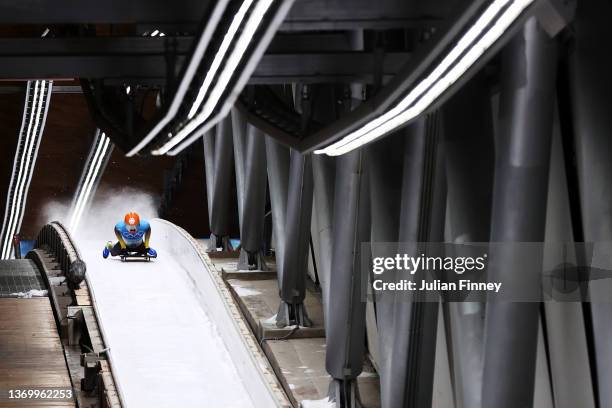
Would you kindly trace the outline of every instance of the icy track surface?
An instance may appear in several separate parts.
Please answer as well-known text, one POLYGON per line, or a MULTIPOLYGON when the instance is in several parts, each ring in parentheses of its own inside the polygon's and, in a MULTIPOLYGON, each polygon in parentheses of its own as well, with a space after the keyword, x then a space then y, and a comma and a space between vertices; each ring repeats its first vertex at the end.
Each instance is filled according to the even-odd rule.
POLYGON ((125 405, 129 408, 152 407, 254 407, 230 355, 215 326, 194 295, 193 285, 186 272, 171 257, 165 256, 171 252, 165 249, 170 245, 155 235, 154 227, 150 245, 158 251, 160 257, 150 262, 122 262, 118 259, 103 259, 101 255, 104 242, 79 242, 81 254, 87 264, 88 277, 97 306, 97 310, 106 342, 109 347, 113 368, 125 405))

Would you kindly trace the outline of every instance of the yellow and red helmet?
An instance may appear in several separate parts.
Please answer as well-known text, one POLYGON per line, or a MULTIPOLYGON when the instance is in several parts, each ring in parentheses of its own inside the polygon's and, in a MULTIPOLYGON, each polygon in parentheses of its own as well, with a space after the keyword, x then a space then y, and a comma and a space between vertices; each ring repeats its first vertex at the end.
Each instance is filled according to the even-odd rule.
POLYGON ((140 219, 138 214, 134 212, 130 212, 125 215, 124 220, 126 227, 129 231, 135 231, 139 225, 140 223, 140 219))

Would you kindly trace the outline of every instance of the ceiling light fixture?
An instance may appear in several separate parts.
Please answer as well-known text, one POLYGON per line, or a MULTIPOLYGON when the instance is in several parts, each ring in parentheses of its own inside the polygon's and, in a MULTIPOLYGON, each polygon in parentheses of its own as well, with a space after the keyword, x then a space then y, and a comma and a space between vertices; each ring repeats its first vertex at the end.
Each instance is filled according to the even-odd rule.
MULTIPOLYGON (((195 103, 192 108, 188 117, 191 120, 165 144, 160 148, 151 153, 155 155, 161 155, 166 153, 188 136, 208 119, 216 106, 231 77, 234 73, 237 66, 244 54, 254 34, 274 0, 261 0, 256 5, 248 19, 243 30, 226 63, 223 70, 216 83, 201 112, 193 119, 192 111, 195 116, 195 103)), ((205 82, 200 90, 201 94, 207 92, 209 84, 206 83, 207 75, 205 82), (206 84, 206 90, 202 91, 206 84)), ((239 14, 243 6, 247 5, 247 10, 253 0, 245 0, 239 11, 239 14)), ((201 97, 200 104, 204 96, 201 97)))
POLYGON ((395 107, 336 142, 323 149, 315 150, 314 154, 326 154, 332 156, 341 155, 367 144, 410 122, 424 112, 480 58, 508 29, 534 0, 496 0, 487 8, 472 27, 461 37, 457 43, 435 68, 402 99, 395 107))
POLYGON ((233 40, 236 33, 242 24, 242 22, 253 1, 254 0, 245 0, 235 15, 229 28, 223 39, 199 90, 196 98, 188 114, 188 118, 191 119, 195 115, 208 91, 208 89, 214 78, 233 40))
POLYGON ((234 75, 253 37, 273 3, 273 0, 261 0, 254 7, 231 53, 225 63, 224 67, 200 112, 173 136, 160 148, 153 151, 154 155, 168 154, 173 155, 177 154, 196 140, 204 133, 209 130, 227 115, 237 96, 248 80, 260 57, 265 51, 269 42, 275 33, 275 29, 269 29, 280 23, 292 5, 291 1, 286 1, 281 4, 267 29, 250 58, 245 65, 234 87, 227 98, 226 102, 217 115, 210 117, 218 106, 221 98, 228 88, 229 83, 234 75))
POLYGON ((0 253, 1 259, 10 259, 12 252, 12 238, 19 231, 22 222, 30 184, 46 119, 52 87, 52 81, 29 81, 26 93, 26 101, 18 142, 18 149, 15 156, 10 186, 6 203, 5 214, 2 230, 2 247, 0 253))
POLYGON ((191 58, 171 103, 168 110, 163 117, 147 134, 139 143, 126 154, 127 157, 134 156, 155 138, 159 133, 176 115, 189 88, 191 82, 196 73, 202 58, 230 0, 218 0, 208 20, 195 48, 191 58))
POLYGON ((98 128, 94 142, 83 175, 73 202, 72 209, 69 221, 69 228, 72 233, 76 232, 81 220, 83 214, 98 184, 105 166, 113 150, 113 146, 109 138, 102 132, 98 128))

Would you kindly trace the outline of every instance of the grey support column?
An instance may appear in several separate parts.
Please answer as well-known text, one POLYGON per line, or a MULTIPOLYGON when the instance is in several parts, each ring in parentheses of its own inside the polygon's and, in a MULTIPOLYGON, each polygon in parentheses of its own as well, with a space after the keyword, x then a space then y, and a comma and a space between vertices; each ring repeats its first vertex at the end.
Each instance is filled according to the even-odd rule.
MULTIPOLYGON (((385 339, 381 339, 381 402, 383 408, 407 407, 414 408, 431 406, 432 399, 438 308, 438 303, 426 303, 408 300, 405 295, 394 293, 377 303, 378 310, 377 317, 380 330, 385 339), (382 302, 393 302, 387 309, 380 309, 382 302)), ((437 115, 433 115, 419 120, 407 128, 404 143, 403 176, 401 195, 399 234, 399 241, 403 243, 399 250, 408 253, 415 253, 418 249, 414 244, 418 242, 441 241, 443 233, 445 196, 443 166, 438 144, 439 132, 437 115)))
MULTIPOLYGON (((371 210, 371 242, 397 242, 399 237, 399 221, 402 184, 403 152, 404 142, 406 135, 406 131, 401 131, 394 135, 390 136, 370 146, 368 153, 368 169, 370 184, 371 210)), ((379 350, 371 350, 375 345, 369 343, 370 353, 374 356, 379 356, 380 361, 387 359, 391 354, 391 340, 394 334, 388 331, 393 328, 388 324, 377 324, 379 350)), ((390 300, 376 299, 376 316, 391 316, 393 312, 393 304, 390 300)), ((384 256, 373 251, 372 257, 384 256)))
POLYGON ((216 128, 214 166, 214 172, 211 220, 211 230, 210 249, 222 248, 224 250, 232 249, 229 240, 228 215, 231 192, 231 186, 233 151, 231 117, 227 117, 218 124, 216 128))
POLYGON ((335 159, 325 155, 312 155, 312 163, 314 183, 314 197, 316 213, 314 216, 317 220, 320 263, 317 265, 322 293, 324 310, 324 317, 328 314, 327 308, 329 305, 329 285, 331 270, 332 249, 333 241, 333 218, 335 167, 335 159))
POLYGON ((371 229, 373 242, 394 242, 398 241, 400 205, 402 186, 403 150, 406 132, 402 131, 370 146, 368 153, 368 170, 370 182, 372 224, 371 229))
POLYGON ((209 221, 209 226, 212 226, 212 205, 214 193, 214 167, 215 145, 215 129, 213 128, 204 134, 203 139, 204 160, 205 168, 205 176, 207 200, 207 205, 209 221))
POLYGON ((263 257, 265 209, 266 201, 266 189, 267 185, 266 168, 265 136, 260 130, 248 124, 247 131, 244 171, 244 186, 241 228, 241 248, 238 266, 239 271, 252 269, 267 270, 263 257))
POLYGON ((231 109, 233 145, 236 180, 236 188, 237 192, 239 224, 241 233, 242 234, 243 211, 244 203, 245 179, 246 153, 247 123, 244 115, 235 108, 231 109))
MULTIPOLYGON (((612 93, 612 82, 610 78, 612 63, 609 58, 606 44, 610 44, 609 16, 612 11, 612 3, 604 1, 579 2, 574 24, 575 34, 574 51, 570 58, 570 67, 573 115, 583 232, 584 242, 612 242, 612 116, 610 110, 610 100, 612 93)), ((589 294, 593 302, 589 304, 592 324, 598 400, 598 406, 603 408, 612 406, 612 304, 601 299, 609 299, 610 287, 605 280, 599 280, 597 285, 591 285, 589 294)), ((597 251, 597 264, 592 266, 612 270, 612 252, 607 246, 607 250, 597 251)))
POLYGON ((289 177, 289 164, 290 156, 289 149, 269 137, 265 137, 268 180, 270 195, 275 254, 279 286, 281 288, 283 276, 281 272, 284 255, 285 243, 286 214, 289 177))
POLYGON ((335 186, 332 270, 330 278, 330 298, 334 298, 331 312, 325 317, 328 321, 326 325, 326 369, 332 377, 330 388, 330 397, 334 400, 339 408, 352 408, 358 405, 358 395, 356 379, 362 370, 365 344, 365 304, 361 298, 361 262, 362 242, 368 242, 370 233, 369 184, 365 173, 366 165, 365 148, 337 157, 336 182, 335 186))
POLYGON ((312 163, 310 155, 303 155, 296 151, 292 151, 289 177, 285 237, 285 245, 282 266, 279 270, 280 279, 279 283, 281 302, 277 316, 276 323, 278 327, 284 327, 290 325, 311 326, 312 322, 308 318, 304 305, 306 277, 307 269, 312 207, 313 185, 312 163))
MULTIPOLYGON (((484 74, 480 74, 467 83, 443 108, 444 138, 448 192, 448 223, 447 240, 454 243, 485 242, 489 241, 494 165, 495 156, 490 93, 484 74)), ((455 397, 457 405, 466 408, 481 408, 482 366, 484 346, 484 304, 473 302, 449 302, 444 305, 446 325, 450 330, 449 346, 453 360, 455 397)))
MULTIPOLYGON (((539 26, 535 18, 531 18, 506 48, 503 55, 503 80, 500 104, 500 132, 497 148, 493 201, 491 242, 540 242, 544 240, 546 205, 553 112, 555 96, 556 51, 554 43, 539 26)), ((487 305, 485 332, 486 337, 482 398, 482 406, 505 408, 528 407, 533 405, 534 379, 538 333, 539 303, 512 303, 492 302, 487 305)), ((512 276, 528 284, 532 280, 537 284, 539 277, 523 273, 513 265, 513 257, 501 249, 490 254, 489 265, 489 279, 495 281, 504 276, 512 276)))
MULTIPOLYGON (((313 154, 312 163, 314 182, 314 216, 313 244, 318 245, 313 249, 317 252, 316 263, 318 276, 323 299, 324 317, 329 313, 327 309, 329 305, 329 282, 331 270, 332 249, 333 243, 333 223, 334 193, 336 162, 334 157, 313 154)), ((315 89, 315 96, 312 105, 312 111, 313 119, 321 123, 328 123, 335 120, 337 99, 333 85, 317 85, 315 89)))

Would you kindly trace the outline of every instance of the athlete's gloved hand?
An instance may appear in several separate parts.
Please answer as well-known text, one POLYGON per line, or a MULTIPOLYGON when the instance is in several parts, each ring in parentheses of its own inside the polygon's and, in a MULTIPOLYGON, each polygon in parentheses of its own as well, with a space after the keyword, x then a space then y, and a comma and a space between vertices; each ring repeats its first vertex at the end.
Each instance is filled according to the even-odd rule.
POLYGON ((157 253, 154 249, 150 248, 148 248, 147 251, 147 253, 150 257, 155 258, 157 257, 157 253))

